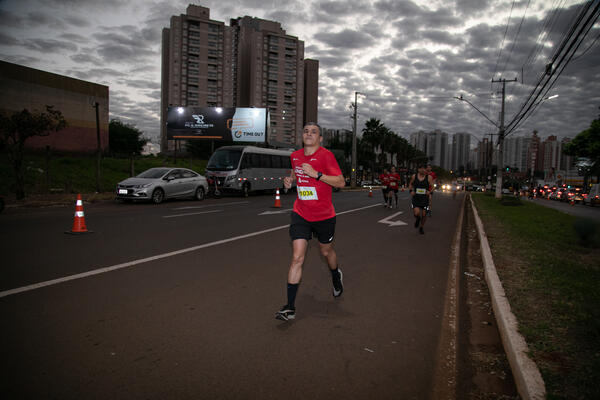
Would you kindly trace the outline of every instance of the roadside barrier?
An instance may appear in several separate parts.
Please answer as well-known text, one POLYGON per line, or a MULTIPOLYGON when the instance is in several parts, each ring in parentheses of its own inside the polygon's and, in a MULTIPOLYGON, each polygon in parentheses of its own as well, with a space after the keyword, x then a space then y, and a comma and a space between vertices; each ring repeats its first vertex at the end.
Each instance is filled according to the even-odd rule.
POLYGON ((275 202, 273 207, 276 208, 281 208, 281 204, 280 195, 279 189, 276 189, 275 202))
POLYGON ((93 231, 89 231, 86 226, 81 195, 79 194, 77 195, 76 206, 72 230, 64 233, 71 234, 79 234, 90 233, 93 231))

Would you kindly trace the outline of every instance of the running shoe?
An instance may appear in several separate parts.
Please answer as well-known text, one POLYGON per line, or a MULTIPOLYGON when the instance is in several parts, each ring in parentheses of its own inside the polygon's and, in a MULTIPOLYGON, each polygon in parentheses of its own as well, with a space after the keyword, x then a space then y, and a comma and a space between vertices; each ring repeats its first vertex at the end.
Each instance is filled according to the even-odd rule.
POLYGON ((421 217, 419 216, 417 216, 416 219, 414 226, 416 228, 418 228, 421 220, 421 217))
POLYGON ((343 276, 342 271, 338 266, 338 272, 337 276, 332 276, 333 288, 333 296, 336 297, 340 297, 343 292, 343 276))
POLYGON ((292 307, 286 304, 281 309, 281 310, 276 313, 275 318, 280 320, 287 321, 295 318, 295 307, 292 307))
POLYGON ((421 234, 425 234, 424 233, 423 227, 420 227, 419 229, 419 233, 421 234))

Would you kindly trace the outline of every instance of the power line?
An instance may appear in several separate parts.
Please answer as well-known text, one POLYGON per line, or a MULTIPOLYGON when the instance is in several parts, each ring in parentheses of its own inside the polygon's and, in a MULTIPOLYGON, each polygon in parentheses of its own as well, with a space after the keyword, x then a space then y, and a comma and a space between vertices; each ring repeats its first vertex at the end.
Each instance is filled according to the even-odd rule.
POLYGON ((576 57, 573 58, 572 61, 576 61, 577 60, 583 56, 593 47, 596 42, 600 37, 600 32, 599 34, 592 42, 581 54, 576 57))
POLYGON ((524 13, 519 25, 517 32, 514 39, 513 40, 511 48, 509 54, 502 70, 501 75, 503 75, 509 62, 511 58, 522 27, 531 0, 528 0, 527 6, 524 13))
POLYGON ((510 13, 507 21, 506 28, 504 34, 499 51, 496 63, 494 70, 493 75, 494 76, 497 70, 498 64, 500 60, 503 49, 504 44, 509 27, 513 9, 515 4, 515 0, 513 0, 510 13))
MULTIPOLYGON (((595 8, 589 15, 577 33, 575 38, 571 43, 566 51, 562 56, 555 68, 551 72, 548 78, 535 97, 524 112, 518 114, 509 124, 507 134, 513 132, 527 120, 544 100, 544 96, 551 90, 566 67, 572 60, 576 52, 595 23, 600 16, 600 2, 598 2, 595 8), (553 77, 555 78, 547 89, 545 88, 553 77), (542 95, 542 100, 538 101, 536 100, 542 95), (561 70, 554 76, 558 68, 561 70), (567 59, 563 64, 566 57, 567 59)), ((580 14, 581 18, 577 18, 577 25, 584 18, 590 7, 588 7, 580 14)), ((553 58, 553 62, 561 55, 557 53, 553 58)), ((530 99, 539 86, 538 84, 530 96, 530 99)))

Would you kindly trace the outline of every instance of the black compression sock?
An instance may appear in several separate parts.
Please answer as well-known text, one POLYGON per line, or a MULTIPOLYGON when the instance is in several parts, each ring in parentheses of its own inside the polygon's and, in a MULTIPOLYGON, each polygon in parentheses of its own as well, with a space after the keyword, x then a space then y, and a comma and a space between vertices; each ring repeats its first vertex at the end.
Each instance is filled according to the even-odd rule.
POLYGON ((287 293, 288 303, 287 305, 293 308, 294 308, 295 300, 299 285, 300 284, 295 284, 287 283, 287 293))

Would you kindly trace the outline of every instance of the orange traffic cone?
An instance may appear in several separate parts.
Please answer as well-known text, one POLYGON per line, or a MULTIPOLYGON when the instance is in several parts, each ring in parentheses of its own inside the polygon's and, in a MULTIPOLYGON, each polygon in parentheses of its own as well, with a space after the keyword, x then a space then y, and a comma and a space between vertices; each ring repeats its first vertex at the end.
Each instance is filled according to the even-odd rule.
POLYGON ((405 186, 403 184, 401 191, 402 192, 406 191, 405 190, 405 186))
POLYGON ((368 197, 373 197, 372 189, 373 188, 369 187, 369 192, 368 197))
POLYGON ((274 206, 272 207, 277 208, 281 208, 281 204, 280 195, 279 189, 276 189, 276 193, 274 206))
POLYGON ((88 231, 85 222, 83 207, 82 199, 80 194, 78 194, 76 204, 76 208, 74 216, 73 226, 71 231, 64 232, 70 234, 77 234, 90 233, 93 231, 88 231))

